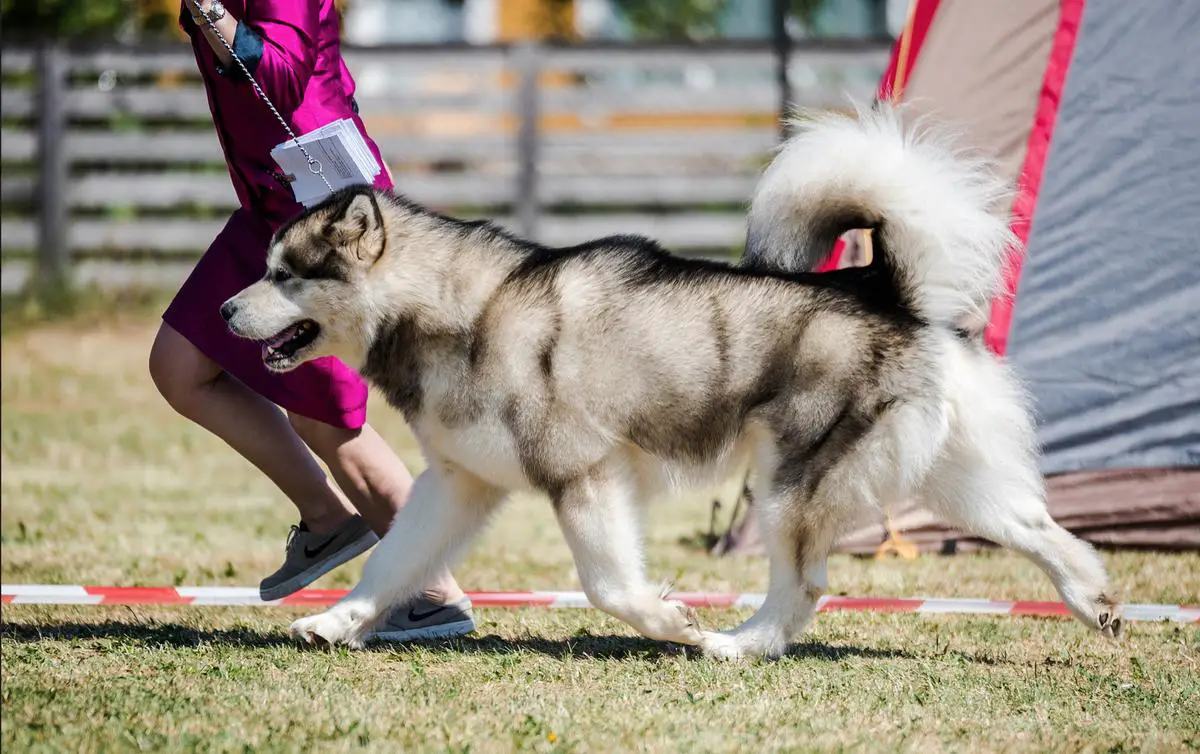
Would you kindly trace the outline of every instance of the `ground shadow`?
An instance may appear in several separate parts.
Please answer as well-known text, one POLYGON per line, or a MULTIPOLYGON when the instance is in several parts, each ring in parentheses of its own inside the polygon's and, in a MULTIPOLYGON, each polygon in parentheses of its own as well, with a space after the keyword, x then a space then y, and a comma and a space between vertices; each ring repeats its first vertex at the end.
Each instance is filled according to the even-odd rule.
MULTIPOLYGON (((262 631, 248 628, 200 629, 173 623, 127 623, 107 621, 98 623, 33 624, 4 622, 0 629, 0 641, 26 644, 47 641, 94 640, 113 639, 145 646, 185 648, 211 644, 247 648, 295 646, 295 642, 282 631, 262 631)), ((416 643, 422 646, 444 648, 469 654, 506 655, 533 653, 561 659, 566 658, 665 660, 685 653, 692 657, 699 656, 694 650, 637 637, 583 633, 566 639, 527 637, 513 639, 492 635, 480 635, 416 643)), ((835 661, 855 657, 879 659, 918 659, 918 655, 902 650, 805 642, 791 646, 788 657, 835 661)), ((404 651, 405 645, 379 643, 369 645, 365 651, 380 652, 404 651)))
POLYGON ((238 647, 259 648, 287 645, 291 643, 286 634, 241 628, 206 630, 173 623, 127 623, 117 622, 42 624, 12 623, 5 621, 0 629, 0 640, 5 642, 32 643, 44 641, 117 639, 141 645, 183 648, 215 643, 238 647))
MULTIPOLYGON (((456 641, 460 649, 468 653, 502 654, 520 652, 532 652, 559 658, 570 657, 582 657, 602 659, 635 659, 659 660, 685 654, 691 657, 700 657, 698 650, 637 637, 582 634, 566 639, 543 639, 535 638, 509 639, 496 636, 464 637, 456 641)), ((917 655, 901 650, 848 646, 807 642, 791 646, 786 656, 794 658, 813 658, 832 661, 853 657, 881 659, 918 659, 917 655)))

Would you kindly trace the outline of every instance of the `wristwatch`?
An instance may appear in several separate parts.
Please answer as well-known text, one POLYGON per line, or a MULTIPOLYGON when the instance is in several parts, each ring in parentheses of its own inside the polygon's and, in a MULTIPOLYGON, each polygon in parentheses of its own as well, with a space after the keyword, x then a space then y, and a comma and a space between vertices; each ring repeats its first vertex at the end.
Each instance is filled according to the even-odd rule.
POLYGON ((226 14, 226 10, 220 0, 211 0, 207 8, 201 8, 199 16, 193 15, 193 20, 198 26, 207 22, 214 23, 222 19, 226 14))

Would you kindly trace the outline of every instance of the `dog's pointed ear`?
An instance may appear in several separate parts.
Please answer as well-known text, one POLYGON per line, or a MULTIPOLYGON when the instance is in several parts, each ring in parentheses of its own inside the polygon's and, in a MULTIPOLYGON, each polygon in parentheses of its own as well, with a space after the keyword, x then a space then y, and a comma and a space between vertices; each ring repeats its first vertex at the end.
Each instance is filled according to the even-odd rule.
POLYGON ((326 234, 330 242, 342 252, 356 256, 360 261, 369 264, 374 263, 383 252, 386 242, 386 237, 382 214, 376 198, 371 191, 354 193, 341 207, 341 212, 327 225, 326 234))

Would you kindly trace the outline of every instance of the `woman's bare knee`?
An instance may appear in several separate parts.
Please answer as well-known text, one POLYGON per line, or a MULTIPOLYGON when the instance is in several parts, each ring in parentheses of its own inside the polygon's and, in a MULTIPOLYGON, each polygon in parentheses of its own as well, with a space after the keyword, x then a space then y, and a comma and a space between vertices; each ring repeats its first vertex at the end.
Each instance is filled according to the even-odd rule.
POLYGON ((288 410, 287 415, 293 428, 297 434, 313 452, 324 459, 333 457, 341 446, 358 435, 359 431, 335 426, 293 412, 288 410))
POLYGON ((188 417, 192 417, 199 396, 222 372, 221 368, 179 333, 164 323, 160 327, 150 351, 148 362, 149 373, 160 394, 178 413, 188 417))

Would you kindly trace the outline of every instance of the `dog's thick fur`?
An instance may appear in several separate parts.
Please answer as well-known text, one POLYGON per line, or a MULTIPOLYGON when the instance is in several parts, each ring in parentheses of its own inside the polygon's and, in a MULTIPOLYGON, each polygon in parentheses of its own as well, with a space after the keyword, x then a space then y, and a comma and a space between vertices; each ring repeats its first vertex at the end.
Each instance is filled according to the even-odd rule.
POLYGON ((677 258, 643 237, 610 237, 567 249, 548 249, 516 238, 487 223, 449 219, 397 197, 364 189, 339 193, 276 234, 266 276, 222 307, 234 333, 280 344, 277 334, 307 320, 307 337, 271 352, 270 366, 282 370, 329 353, 356 367, 406 416, 429 462, 405 508, 366 564, 362 582, 329 611, 294 622, 292 633, 312 643, 361 645, 380 616, 415 593, 469 543, 513 490, 535 490, 550 497, 590 601, 654 639, 697 645, 712 657, 777 656, 808 622, 826 585, 825 559, 843 526, 888 501, 918 498, 964 529, 1024 553, 1045 570, 1078 620, 1111 637, 1121 630, 1120 612, 1098 555, 1051 520, 1045 509, 1026 397, 1006 368, 969 331, 997 289, 1003 257, 1014 241, 998 211, 1004 188, 981 166, 904 131, 888 107, 853 117, 826 115, 805 120, 763 177, 751 208, 747 264, 740 267, 677 258), (770 556, 770 589, 763 607, 740 627, 722 634, 701 630, 692 611, 668 598, 644 576, 639 507, 659 495, 720 481, 743 464, 754 468, 757 508, 770 556), (870 266, 817 275, 805 273, 850 228, 873 228, 874 256, 870 266))

